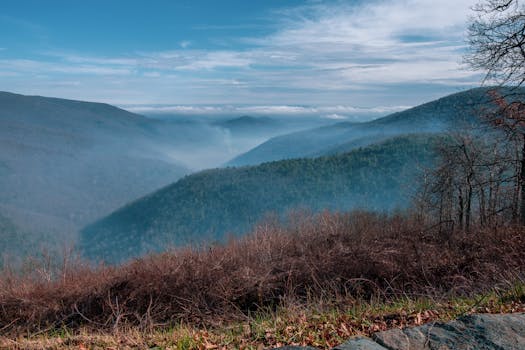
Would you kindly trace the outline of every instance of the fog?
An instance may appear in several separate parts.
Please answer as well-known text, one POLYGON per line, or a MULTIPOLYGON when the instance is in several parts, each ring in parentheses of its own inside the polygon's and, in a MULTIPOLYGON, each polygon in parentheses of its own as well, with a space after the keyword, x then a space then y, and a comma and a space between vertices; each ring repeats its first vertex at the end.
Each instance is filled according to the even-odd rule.
POLYGON ((184 176, 203 169, 221 167, 231 159, 276 136, 321 125, 331 124, 334 120, 318 117, 253 117, 234 115, 177 115, 169 114, 141 116, 109 105, 5 93, 0 93, 0 200, 0 256, 7 252, 19 256, 46 250, 50 251, 76 245, 78 230, 127 204, 174 182, 184 176))
MULTIPOLYGON (((317 152, 304 152, 311 147, 340 146, 341 142, 353 140, 355 135, 367 136, 373 134, 352 132, 342 126, 367 125, 381 113, 357 114, 353 116, 314 110, 274 108, 270 110, 258 108, 223 110, 217 113, 178 113, 164 111, 139 115, 110 105, 4 93, 0 93, 0 209, 0 257, 7 253, 20 257, 46 251, 53 252, 78 245, 79 230, 142 198, 176 182, 187 175, 204 170, 231 166, 233 159, 281 138, 293 140, 284 144, 284 151, 274 152, 275 159, 288 158, 292 156, 316 156, 317 152), (303 135, 301 142, 294 142, 295 134, 303 135), (239 114, 247 111, 254 114, 239 114), (294 147, 300 151, 293 153, 294 147)), ((266 159, 257 159, 256 164, 266 159)))
POLYGON ((263 117, 216 115, 188 115, 166 114, 150 114, 145 116, 160 123, 164 138, 171 138, 170 143, 159 144, 155 151, 166 156, 167 161, 175 161, 194 171, 225 166, 227 162, 239 155, 246 152, 276 136, 336 123, 337 121, 331 119, 319 117, 291 117, 281 116, 263 117))

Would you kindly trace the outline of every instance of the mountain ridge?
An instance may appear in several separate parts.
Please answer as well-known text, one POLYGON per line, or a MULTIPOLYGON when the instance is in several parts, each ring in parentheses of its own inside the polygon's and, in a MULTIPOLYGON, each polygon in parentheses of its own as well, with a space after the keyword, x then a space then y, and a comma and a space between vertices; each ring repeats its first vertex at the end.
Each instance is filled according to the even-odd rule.
MULTIPOLYGON (((396 112, 380 118, 361 123, 343 122, 308 130, 275 137, 247 152, 229 161, 227 165, 233 166, 252 165, 268 161, 301 157, 309 157, 327 154, 340 147, 347 151, 398 135, 421 132, 442 132, 449 128, 460 127, 473 123, 478 123, 476 116, 480 113, 480 108, 486 107, 490 100, 487 92, 495 87, 486 87, 467 90, 449 95, 400 112, 396 112), (359 138, 363 139, 352 148, 351 143, 359 138), (369 139, 366 143, 364 138, 369 139)), ((525 88, 517 90, 521 94, 525 93, 525 88)))
POLYGON ((157 127, 158 122, 105 103, 97 103, 39 96, 29 96, 7 92, 0 92, 0 215, 10 220, 20 235, 47 235, 56 237, 57 241, 72 244, 76 238, 75 230, 133 200, 175 180, 188 171, 184 166, 156 151, 156 147, 169 145, 169 141, 157 127))

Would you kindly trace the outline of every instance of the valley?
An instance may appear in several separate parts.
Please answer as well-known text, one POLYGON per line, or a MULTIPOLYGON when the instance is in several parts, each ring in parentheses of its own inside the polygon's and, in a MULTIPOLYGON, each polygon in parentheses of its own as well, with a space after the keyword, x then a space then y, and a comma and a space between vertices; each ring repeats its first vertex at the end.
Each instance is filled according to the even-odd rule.
MULTIPOLYGON (((481 121, 477 116, 480 110, 492 108, 487 89, 482 88, 451 95, 408 110, 363 123, 338 123, 275 137, 227 163, 227 167, 198 172, 125 206, 106 217, 85 227, 81 232, 80 245, 85 250, 85 256, 95 261, 120 262, 152 252, 159 252, 166 248, 189 245, 198 246, 225 241, 227 237, 241 236, 257 224, 272 217, 277 220, 286 220, 287 216, 295 211, 331 211, 368 210, 387 213, 410 208, 426 171, 433 168, 438 144, 446 143, 446 135, 454 130, 479 126, 481 121), (112 256, 117 250, 120 256, 112 256)), ((246 118, 233 120, 237 125, 254 121, 246 118)), ((270 120, 262 120, 265 129, 270 120)))
POLYGON ((327 121, 309 119, 291 122, 285 120, 254 117, 234 118, 219 120, 195 117, 189 119, 182 116, 145 117, 105 104, 0 92, 0 214, 6 229, 0 233, 0 255, 9 260, 20 262, 25 257, 50 250, 55 254, 78 247, 79 241, 79 229, 107 215, 125 204, 171 183, 192 172, 221 165, 237 155, 277 134, 321 124, 327 121))
POLYGON ((109 105, 5 93, 0 94, 2 132, 0 136, 2 165, 0 213, 5 224, 3 253, 19 257, 47 249, 73 248, 92 261, 120 262, 171 247, 222 242, 229 236, 241 236, 257 224, 270 218, 284 220, 295 211, 345 211, 357 209, 387 212, 409 208, 418 187, 414 186, 436 160, 434 149, 451 130, 474 127, 480 124, 477 114, 491 106, 487 87, 455 94, 400 112, 365 122, 334 122, 321 118, 242 117, 213 119, 179 115, 156 115, 144 117, 109 105))

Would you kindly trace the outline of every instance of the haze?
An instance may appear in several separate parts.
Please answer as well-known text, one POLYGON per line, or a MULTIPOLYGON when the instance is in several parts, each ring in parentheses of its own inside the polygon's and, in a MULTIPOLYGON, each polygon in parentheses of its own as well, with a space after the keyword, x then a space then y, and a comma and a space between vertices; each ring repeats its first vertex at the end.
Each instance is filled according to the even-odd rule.
MULTIPOLYGON (((4 2, 0 22, 0 89, 1 93, 0 164, 0 229, 10 233, 3 248, 18 245, 21 237, 32 237, 27 242, 78 244, 78 234, 87 226, 183 180, 197 184, 191 174, 216 174, 210 169, 237 166, 257 166, 265 162, 334 155, 380 144, 390 138, 412 133, 442 133, 450 116, 460 113, 447 102, 442 117, 411 125, 414 112, 402 113, 411 107, 479 85, 480 76, 463 67, 465 19, 474 1, 395 0, 391 1, 221 1, 157 1, 144 7, 144 2, 119 0, 82 2, 25 0, 4 2)), ((230 183, 231 187, 210 189, 223 199, 223 191, 244 191, 238 170, 217 171, 217 183, 230 183)), ((258 221, 264 211, 290 207, 284 202, 281 207, 253 207, 217 234, 258 221)), ((199 188, 177 187, 176 197, 191 192, 198 204, 199 188)), ((295 203, 315 203, 317 198, 303 199, 292 192, 295 203)), ((246 172, 251 182, 261 175, 257 167, 246 172)), ((205 232, 212 231, 205 216, 199 220, 205 232)), ((342 200, 344 210, 362 205, 342 200)), ((393 208, 400 200, 373 208, 393 208)), ((188 205, 199 214, 206 213, 202 207, 188 205)), ((399 151, 388 144, 387 151, 397 155, 399 151)), ((353 160, 365 156, 366 152, 351 156, 353 160)), ((329 179, 322 185, 335 189, 329 179)), ((339 186, 343 175, 333 177, 339 186)), ((350 187, 346 198, 355 198, 350 187)), ((268 166, 279 173, 280 166, 268 166)))

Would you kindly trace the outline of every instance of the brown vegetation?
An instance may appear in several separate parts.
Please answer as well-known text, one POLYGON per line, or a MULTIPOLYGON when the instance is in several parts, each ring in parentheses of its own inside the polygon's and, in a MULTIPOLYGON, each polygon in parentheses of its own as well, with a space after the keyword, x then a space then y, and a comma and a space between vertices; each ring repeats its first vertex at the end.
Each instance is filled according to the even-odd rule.
POLYGON ((47 274, 18 275, 5 271, 0 281, 0 329, 2 333, 36 332, 65 326, 69 329, 90 326, 99 329, 111 330, 132 326, 148 329, 156 326, 177 324, 181 322, 204 325, 213 325, 223 321, 245 319, 252 311, 276 307, 285 300, 299 304, 316 299, 345 301, 375 297, 386 301, 403 295, 418 296, 467 295, 493 288, 500 284, 523 277, 525 270, 525 228, 514 226, 491 228, 471 227, 470 233, 439 230, 422 226, 421 222, 404 215, 385 216, 361 212, 348 214, 296 215, 286 227, 269 223, 258 226, 251 235, 224 245, 195 250, 183 249, 134 261, 119 267, 66 266, 53 277, 47 274))

